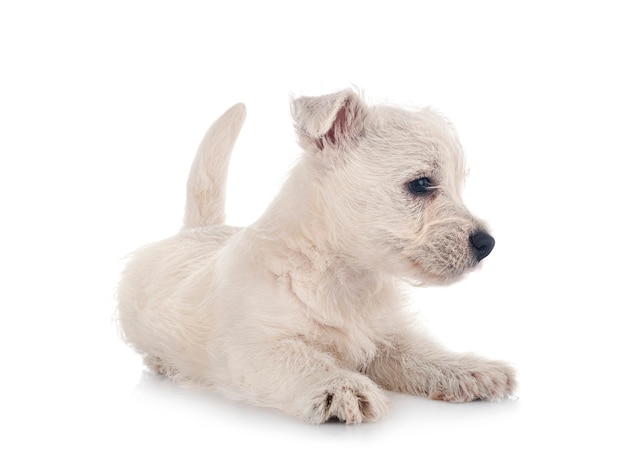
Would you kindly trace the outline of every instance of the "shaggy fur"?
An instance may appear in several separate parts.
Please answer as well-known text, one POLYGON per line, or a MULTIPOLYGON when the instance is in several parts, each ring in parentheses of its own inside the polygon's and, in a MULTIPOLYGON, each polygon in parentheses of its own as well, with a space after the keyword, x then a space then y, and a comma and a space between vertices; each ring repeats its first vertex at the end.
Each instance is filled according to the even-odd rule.
POLYGON ((469 355, 447 352, 427 335, 409 326, 398 282, 446 284, 459 279, 491 251, 493 240, 483 225, 463 205, 460 194, 465 173, 462 150, 452 125, 432 109, 406 110, 389 106, 369 106, 351 89, 321 97, 302 97, 292 101, 292 112, 303 155, 274 201, 258 221, 245 229, 222 225, 228 159, 245 117, 244 105, 235 105, 212 125, 201 144, 189 176, 184 226, 176 236, 144 247, 131 256, 119 286, 119 319, 125 340, 142 354, 149 369, 178 381, 190 381, 250 403, 276 408, 314 424, 334 418, 350 423, 378 420, 389 408, 385 390, 409 393, 446 401, 497 400, 511 395, 515 387, 514 371, 506 364, 469 355))

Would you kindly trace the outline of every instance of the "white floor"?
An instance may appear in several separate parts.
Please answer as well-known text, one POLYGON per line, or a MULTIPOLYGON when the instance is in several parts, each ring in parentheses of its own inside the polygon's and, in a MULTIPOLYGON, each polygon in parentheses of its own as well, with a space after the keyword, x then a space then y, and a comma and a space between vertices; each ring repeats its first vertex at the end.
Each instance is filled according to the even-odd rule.
POLYGON ((0 200, 2 216, 0 352, 2 356, 0 466, 310 466, 319 465, 484 466, 569 466, 624 467, 625 376, 624 207, 626 72, 622 57, 626 36, 619 14, 609 3, 529 2, 515 9, 501 2, 401 4, 347 6, 322 1, 291 11, 278 2, 162 6, 153 2, 109 2, 99 9, 82 2, 37 2, 3 5, 0 15, 0 200), (471 170, 466 192, 469 207, 490 222, 497 244, 481 270, 453 287, 415 291, 413 310, 447 346, 513 362, 519 370, 520 387, 517 401, 455 405, 393 394, 393 411, 380 423, 349 427, 336 423, 312 427, 269 409, 250 408, 201 391, 180 389, 145 372, 137 356, 118 339, 113 320, 115 282, 125 254, 139 245, 175 233, 181 220, 186 172, 205 127, 226 107, 242 99, 248 104, 249 116, 232 159, 227 207, 231 224, 248 224, 272 198, 297 154, 288 111, 288 92, 322 93, 357 84, 373 99, 436 105, 458 126, 471 170))

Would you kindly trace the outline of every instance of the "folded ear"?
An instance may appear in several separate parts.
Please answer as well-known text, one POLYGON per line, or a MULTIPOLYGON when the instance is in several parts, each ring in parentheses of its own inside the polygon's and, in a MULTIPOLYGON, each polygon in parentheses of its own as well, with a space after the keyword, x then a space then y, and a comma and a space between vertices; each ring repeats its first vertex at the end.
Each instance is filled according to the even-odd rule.
POLYGON ((345 149, 356 142, 363 131, 366 107, 356 93, 348 89, 333 94, 317 97, 300 97, 292 101, 291 109, 300 145, 305 149, 314 149, 322 151, 326 149, 345 149))

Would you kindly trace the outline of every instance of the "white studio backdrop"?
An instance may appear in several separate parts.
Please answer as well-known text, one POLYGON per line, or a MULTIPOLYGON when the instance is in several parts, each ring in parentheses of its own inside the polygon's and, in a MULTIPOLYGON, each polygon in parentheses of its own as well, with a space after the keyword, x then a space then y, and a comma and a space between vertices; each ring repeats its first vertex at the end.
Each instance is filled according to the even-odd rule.
POLYGON ((243 2, 4 2, 0 6, 0 189, 3 220, 0 348, 3 357, 0 465, 31 466, 61 462, 68 466, 239 466, 245 463, 304 466, 334 463, 436 466, 564 466, 578 461, 588 466, 623 466, 624 375, 624 191, 626 78, 624 14, 618 2, 243 2), (246 102, 249 115, 234 152, 228 188, 228 223, 244 225, 254 221, 278 190, 298 154, 289 113, 289 94, 325 94, 351 85, 360 88, 368 99, 407 105, 431 105, 443 111, 458 127, 470 168, 465 195, 469 208, 489 222, 498 244, 479 272, 452 287, 415 290, 413 311, 448 347, 512 361, 519 369, 519 399, 496 404, 450 405, 397 394, 391 414, 379 423, 350 428, 336 423, 312 428, 271 410, 252 408, 199 391, 178 388, 144 371, 138 357, 119 340, 114 323, 114 289, 125 254, 142 244, 174 234, 181 223, 186 175, 199 141, 212 120, 235 102, 246 102))

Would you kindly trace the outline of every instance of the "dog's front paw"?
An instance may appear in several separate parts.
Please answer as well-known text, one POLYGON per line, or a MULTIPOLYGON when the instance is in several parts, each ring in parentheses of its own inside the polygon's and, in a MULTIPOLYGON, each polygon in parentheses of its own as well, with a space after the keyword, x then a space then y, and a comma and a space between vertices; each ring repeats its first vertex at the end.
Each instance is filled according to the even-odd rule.
POLYGON ((332 419, 343 421, 347 424, 356 424, 375 421, 385 414, 389 405, 388 400, 383 391, 367 377, 361 376, 356 376, 352 378, 341 378, 325 382, 322 387, 323 389, 317 393, 313 399, 309 408, 306 413, 307 420, 314 424, 319 424, 332 419))
POLYGON ((472 357, 468 357, 462 360, 458 365, 446 367, 441 369, 428 395, 430 399, 454 402, 467 402, 477 400, 483 400, 494 401, 501 400, 512 395, 516 387, 515 371, 510 365, 497 361, 490 361, 472 357))

